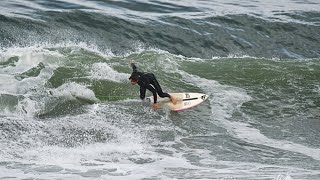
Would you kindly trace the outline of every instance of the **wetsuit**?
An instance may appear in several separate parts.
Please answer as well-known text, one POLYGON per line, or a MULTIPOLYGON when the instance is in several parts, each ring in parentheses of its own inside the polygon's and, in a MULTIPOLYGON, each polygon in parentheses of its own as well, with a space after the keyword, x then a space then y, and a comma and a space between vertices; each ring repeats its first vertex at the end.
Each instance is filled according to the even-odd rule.
POLYGON ((146 90, 147 89, 153 93, 154 99, 154 103, 157 103, 157 94, 161 97, 169 97, 170 99, 170 95, 168 93, 164 93, 155 76, 153 73, 145 73, 137 71, 137 68, 134 63, 131 63, 131 64, 133 71, 133 72, 129 78, 130 79, 136 80, 139 82, 137 82, 140 87, 140 98, 143 99, 145 98, 146 90))

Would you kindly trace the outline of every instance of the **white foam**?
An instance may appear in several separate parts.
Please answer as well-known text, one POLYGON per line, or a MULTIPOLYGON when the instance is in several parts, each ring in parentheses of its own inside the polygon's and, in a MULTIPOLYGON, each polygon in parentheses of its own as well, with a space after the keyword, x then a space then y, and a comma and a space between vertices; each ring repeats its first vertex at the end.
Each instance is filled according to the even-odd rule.
POLYGON ((0 93, 5 94, 16 94, 18 86, 17 81, 14 77, 14 76, 6 74, 0 74, 0 93))
POLYGON ((109 58, 114 56, 114 55, 110 49, 105 49, 103 50, 93 43, 81 42, 76 42, 72 41, 68 40, 70 41, 66 41, 58 43, 44 42, 40 42, 30 43, 30 45, 26 46, 14 46, 7 48, 0 48, 0 53, 2 57, 2 58, 14 56, 22 56, 29 53, 36 53, 55 56, 56 57, 64 57, 64 55, 57 51, 48 50, 48 49, 55 48, 55 49, 62 48, 73 48, 76 50, 83 49, 88 51, 93 52, 105 58, 109 58))
POLYGON ((181 74, 185 80, 193 83, 200 87, 209 95, 209 99, 212 111, 212 116, 215 120, 219 120, 219 124, 224 126, 232 135, 244 141, 256 144, 266 145, 270 147, 277 148, 284 150, 301 153, 313 158, 316 160, 320 160, 320 149, 312 148, 299 144, 288 141, 281 140, 271 139, 262 134, 261 134, 259 130, 252 127, 247 123, 242 122, 230 121, 233 113, 235 110, 239 110, 243 103, 251 100, 251 97, 247 94, 245 90, 238 88, 230 86, 222 85, 216 81, 203 78, 180 71, 180 75, 181 74))
POLYGON ((287 175, 277 175, 277 177, 273 180, 293 180, 293 179, 290 175, 286 174, 287 175))
POLYGON ((49 56, 62 57, 64 56, 60 53, 56 51, 51 51, 46 48, 50 48, 54 46, 47 43, 37 43, 30 46, 25 47, 15 46, 3 49, 0 49, 0 52, 2 57, 2 61, 6 60, 8 58, 15 56, 19 57, 19 62, 15 65, 20 65, 18 64, 29 66, 27 67, 32 67, 40 62, 46 61, 44 60, 46 59, 42 57, 45 56, 49 56))
POLYGON ((31 165, 25 164, 25 169, 17 169, 13 167, 9 168, 5 168, 0 166, 0 178, 3 179, 43 179, 47 180, 56 179, 73 180, 75 179, 80 180, 84 180, 89 178, 86 177, 82 177, 76 174, 66 174, 63 170, 62 173, 52 172, 40 172, 34 169, 33 168, 34 165, 31 165))
MULTIPOLYGON (((46 175, 56 177, 62 176, 63 173, 66 176, 89 172, 91 170, 98 170, 115 169, 100 177, 108 179, 138 179, 155 176, 160 176, 168 168, 185 168, 198 169, 200 168, 192 165, 183 157, 183 153, 177 153, 173 156, 167 156, 158 153, 150 143, 152 139, 147 138, 143 131, 143 127, 135 127, 140 124, 132 124, 132 120, 137 117, 131 114, 126 114, 127 110, 121 111, 116 105, 110 104, 93 104, 87 113, 75 116, 56 118, 52 121, 46 122, 47 130, 51 133, 55 133, 56 129, 63 127, 84 128, 84 129, 91 128, 99 129, 113 135, 113 138, 103 143, 95 143, 74 147, 49 146, 44 143, 38 143, 32 148, 21 150, 17 149, 14 151, 20 151, 21 158, 15 160, 19 162, 34 164, 33 167, 40 167, 48 165, 55 165, 65 169, 73 169, 75 173, 63 171, 52 174, 46 172, 46 175), (150 161, 141 164, 134 161, 150 161)), ((36 172, 29 172, 30 177, 43 177, 36 172)), ((173 144, 167 144, 167 150, 174 152, 174 148, 169 147, 173 144)), ((18 177, 22 177, 20 173, 16 173, 18 177)), ((168 176, 162 176, 166 179, 168 176)), ((28 135, 26 138, 30 138, 28 135)))
POLYGON ((17 57, 18 59, 14 66, 10 66, 6 67, 0 69, 0 75, 1 79, 0 86, 0 92, 13 95, 22 95, 25 97, 23 100, 19 100, 17 107, 17 111, 22 115, 32 116, 37 110, 41 109, 42 105, 42 101, 36 100, 32 100, 28 97, 35 95, 36 96, 43 91, 44 85, 53 73, 54 67, 50 65, 49 61, 51 56, 58 57, 62 56, 59 53, 50 51, 42 48, 36 47, 18 48, 20 47, 14 47, 3 50, 2 59, 6 60, 11 57, 17 57), (42 69, 37 77, 18 78, 20 73, 26 72, 28 70, 38 65, 40 63, 44 63, 44 69, 42 69))
POLYGON ((296 143, 290 142, 291 141, 279 140, 271 139, 261 134, 259 130, 251 127, 251 126, 245 123, 235 122, 225 121, 224 125, 233 131, 237 137, 243 140, 251 143, 258 144, 266 145, 270 147, 276 148, 293 152, 297 152, 308 156, 311 157, 316 160, 320 160, 320 149, 312 148, 296 143))
MULTIPOLYGON (((38 94, 40 90, 43 91, 44 85, 47 81, 52 75, 54 71, 57 67, 63 66, 64 63, 68 63, 65 56, 59 52, 59 48, 71 48, 75 51, 80 51, 81 49, 85 49, 89 51, 97 54, 105 58, 108 58, 113 55, 109 50, 102 51, 97 48, 97 46, 81 42, 76 43, 71 41, 67 41, 62 43, 56 44, 52 44, 48 42, 37 43, 31 46, 27 47, 22 47, 16 46, 4 49, 0 49, 1 61, 5 61, 12 57, 17 57, 18 59, 14 66, 10 66, 4 67, 0 69, 0 78, 1 76, 0 85, 0 92, 14 95, 21 94, 27 97, 32 94, 36 90, 38 94), (45 68, 41 70, 40 74, 36 77, 30 77, 20 80, 15 78, 16 75, 24 72, 38 65, 39 63, 43 63, 45 68)), ((95 101, 97 100, 94 96, 92 91, 90 91, 83 86, 79 87, 79 86, 71 87, 69 86, 73 86, 69 84, 64 86, 69 88, 69 96, 66 89, 64 92, 60 89, 57 90, 60 94, 65 93, 64 95, 73 98, 77 97, 84 98, 88 98, 95 101), (82 90, 80 92, 75 88, 79 88, 82 90)), ((117 76, 116 71, 113 71, 116 80, 123 79, 129 75, 119 73, 117 76)), ((28 103, 26 101, 21 103, 25 107, 28 103)))
POLYGON ((96 63, 92 65, 92 68, 90 72, 91 74, 91 78, 94 79, 100 79, 98 80, 104 79, 114 81, 116 82, 127 81, 129 76, 131 75, 124 73, 122 73, 118 72, 108 65, 109 64, 103 63, 96 63))
POLYGON ((195 84, 200 87, 208 94, 210 98, 207 100, 209 100, 212 107, 212 114, 213 114, 215 118, 222 119, 220 120, 230 118, 233 112, 239 108, 240 108, 243 103, 251 100, 250 96, 246 94, 245 90, 235 87, 225 85, 221 85, 218 81, 210 80, 193 75, 191 75, 185 72, 180 71, 180 73, 184 79, 186 81, 195 84))
POLYGON ((53 90, 51 90, 54 97, 62 97, 66 98, 73 99, 73 100, 77 98, 86 99, 95 101, 99 101, 95 96, 94 92, 86 87, 85 85, 79 84, 75 82, 69 82, 71 83, 66 83, 53 90))
POLYGON ((53 62, 49 62, 53 59, 58 59, 62 57, 60 53, 52 51, 47 50, 42 47, 32 46, 34 47, 12 47, 1 51, 2 55, 2 61, 5 61, 12 57, 17 57, 18 61, 13 65, 15 66, 10 66, 4 67, 0 69, 0 76, 7 76, 3 80, 0 86, 1 91, 8 93, 15 94, 25 94, 30 92, 30 89, 35 89, 43 86, 47 79, 52 75, 54 70, 56 66, 53 62), (40 74, 36 77, 29 77, 22 80, 17 80, 20 78, 15 78, 15 76, 27 71, 34 67, 36 67, 39 63, 43 63, 45 68, 41 70, 40 74), (50 58, 54 56, 56 58, 50 58))

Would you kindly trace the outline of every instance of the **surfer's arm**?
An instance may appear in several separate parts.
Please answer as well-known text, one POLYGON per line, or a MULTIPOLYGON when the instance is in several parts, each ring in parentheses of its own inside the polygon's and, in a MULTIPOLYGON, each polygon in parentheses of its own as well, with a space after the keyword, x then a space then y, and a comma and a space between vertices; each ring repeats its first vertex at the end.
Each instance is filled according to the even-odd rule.
POLYGON ((146 92, 146 88, 142 86, 140 86, 140 99, 144 99, 145 97, 146 92))
POLYGON ((137 72, 137 66, 133 63, 131 63, 131 66, 133 70, 133 72, 137 72))
POLYGON ((146 90, 147 89, 152 92, 152 93, 154 97, 154 103, 157 103, 157 93, 155 89, 150 85, 145 86, 147 87, 141 86, 140 87, 140 98, 143 99, 145 98, 146 90))
POLYGON ((157 102, 157 92, 155 88, 153 86, 149 85, 148 84, 147 89, 152 92, 154 99, 154 104, 158 103, 157 102))

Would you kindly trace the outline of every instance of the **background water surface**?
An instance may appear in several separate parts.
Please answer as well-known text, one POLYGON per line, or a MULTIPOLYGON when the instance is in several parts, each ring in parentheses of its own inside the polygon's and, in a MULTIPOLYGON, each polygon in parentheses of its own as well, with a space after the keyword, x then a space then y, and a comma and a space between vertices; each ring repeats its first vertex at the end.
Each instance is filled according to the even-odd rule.
POLYGON ((279 180, 304 179, 320 179, 320 2, 316 0, 258 0, 254 1, 244 0, 108 0, 6 0, 0 2, 0 179, 246 179, 275 179, 279 180), (209 95, 209 99, 197 107, 177 113, 162 108, 155 112, 143 106, 138 98, 140 88, 131 86, 128 80, 131 71, 129 63, 132 59, 142 71, 155 73, 164 90, 168 92, 201 92, 209 95))

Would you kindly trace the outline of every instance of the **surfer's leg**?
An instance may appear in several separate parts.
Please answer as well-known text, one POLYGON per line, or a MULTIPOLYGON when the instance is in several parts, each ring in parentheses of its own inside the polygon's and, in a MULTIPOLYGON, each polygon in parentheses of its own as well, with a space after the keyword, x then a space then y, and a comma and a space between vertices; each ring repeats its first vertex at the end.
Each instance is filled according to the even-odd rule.
POLYGON ((161 98, 168 97, 170 98, 170 95, 167 93, 165 93, 163 92, 161 87, 156 79, 154 79, 152 83, 152 84, 156 90, 158 94, 161 98))
POLYGON ((158 94, 161 98, 168 97, 170 98, 173 104, 176 104, 177 102, 176 97, 175 99, 172 95, 171 97, 168 93, 165 93, 163 92, 161 87, 156 79, 155 78, 152 84, 156 90, 158 94))

